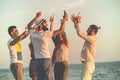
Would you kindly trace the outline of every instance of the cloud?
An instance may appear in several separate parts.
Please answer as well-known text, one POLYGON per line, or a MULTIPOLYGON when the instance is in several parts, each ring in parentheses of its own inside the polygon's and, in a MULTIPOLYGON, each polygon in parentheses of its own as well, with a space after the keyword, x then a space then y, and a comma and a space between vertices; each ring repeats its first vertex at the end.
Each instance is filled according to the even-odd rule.
POLYGON ((71 3, 67 5, 66 10, 68 10, 76 8, 81 6, 84 5, 84 4, 86 0, 80 0, 77 2, 71 3))
POLYGON ((70 2, 66 3, 66 2, 53 5, 50 7, 49 6, 49 10, 55 12, 53 11, 58 11, 69 10, 77 8, 81 6, 83 6, 86 1, 87 0, 80 0, 78 1, 74 2, 76 1, 72 2, 70 2))

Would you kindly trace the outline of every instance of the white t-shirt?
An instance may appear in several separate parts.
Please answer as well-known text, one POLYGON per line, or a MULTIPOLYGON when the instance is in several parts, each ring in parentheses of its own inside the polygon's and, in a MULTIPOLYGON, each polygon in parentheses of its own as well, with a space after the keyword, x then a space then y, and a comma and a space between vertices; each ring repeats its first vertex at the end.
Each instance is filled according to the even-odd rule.
POLYGON ((37 32, 32 29, 30 29, 30 34, 34 48, 34 52, 35 56, 36 59, 41 58, 51 58, 51 57, 48 47, 49 39, 51 39, 53 34, 53 31, 48 31, 40 32, 42 31, 37 32))
POLYGON ((20 42, 18 42, 14 45, 10 45, 11 41, 13 41, 13 39, 10 39, 8 42, 8 47, 10 55, 10 62, 13 63, 23 63, 22 58, 22 51, 20 42))

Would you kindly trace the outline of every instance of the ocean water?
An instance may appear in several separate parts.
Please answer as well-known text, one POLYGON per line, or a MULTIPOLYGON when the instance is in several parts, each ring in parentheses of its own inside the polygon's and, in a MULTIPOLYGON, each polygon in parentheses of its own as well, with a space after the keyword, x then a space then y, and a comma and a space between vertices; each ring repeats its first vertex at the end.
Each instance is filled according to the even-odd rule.
MULTIPOLYGON (((105 62, 103 63, 97 63, 95 64, 96 66, 95 72, 94 72, 92 80, 120 80, 120 62, 105 62)), ((80 80, 81 66, 80 64, 70 64, 69 67, 69 73, 68 80, 80 80)), ((0 69, 0 80, 14 80, 14 79, 10 70, 11 69, 0 69)), ((29 73, 28 68, 24 68, 24 72, 25 80, 31 80, 30 76, 29 78, 29 73)))

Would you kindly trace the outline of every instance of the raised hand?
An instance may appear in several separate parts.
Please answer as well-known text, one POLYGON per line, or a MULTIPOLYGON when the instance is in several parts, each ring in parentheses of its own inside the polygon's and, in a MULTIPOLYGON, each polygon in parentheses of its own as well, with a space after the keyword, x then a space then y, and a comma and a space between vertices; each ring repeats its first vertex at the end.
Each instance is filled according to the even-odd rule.
POLYGON ((75 24, 76 24, 76 18, 74 14, 72 14, 71 17, 72 22, 75 24))
POLYGON ((66 21, 68 20, 68 15, 65 11, 64 13, 63 20, 67 20, 66 21))
POLYGON ((50 31, 53 31, 54 29, 54 16, 50 16, 50 21, 49 19, 50 23, 50 31))
POLYGON ((79 23, 81 22, 81 16, 78 15, 76 18, 76 22, 79 23))
POLYGON ((50 16, 50 20, 48 21, 53 22, 54 20, 54 16, 50 16))
POLYGON ((24 35, 26 36, 30 33, 28 31, 24 31, 24 35))
POLYGON ((37 20, 40 19, 40 18, 42 14, 42 12, 38 12, 36 15, 36 17, 35 17, 37 20))

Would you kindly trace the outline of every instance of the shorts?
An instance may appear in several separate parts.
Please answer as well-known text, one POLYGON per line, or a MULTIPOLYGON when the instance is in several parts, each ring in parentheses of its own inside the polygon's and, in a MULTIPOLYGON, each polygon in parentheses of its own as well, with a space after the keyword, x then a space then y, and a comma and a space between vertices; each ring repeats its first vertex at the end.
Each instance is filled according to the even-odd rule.
POLYGON ((24 80, 24 76, 23 65, 22 63, 11 63, 10 68, 13 75, 16 80, 24 80))

